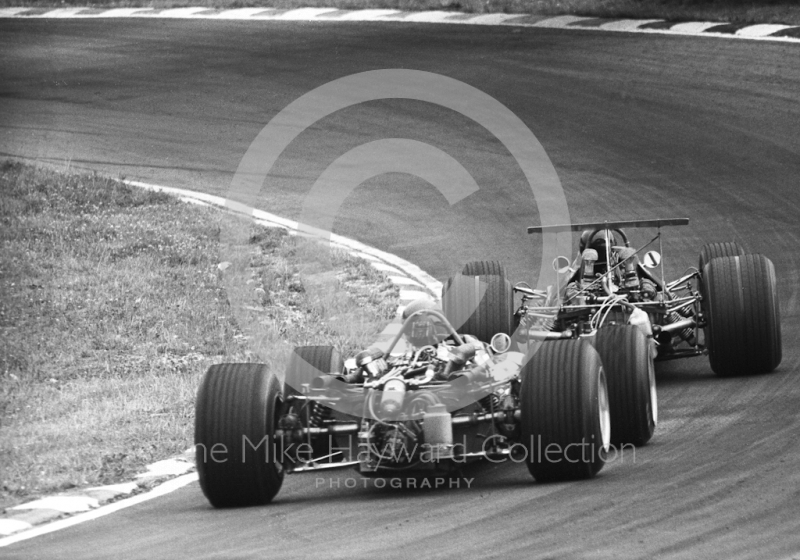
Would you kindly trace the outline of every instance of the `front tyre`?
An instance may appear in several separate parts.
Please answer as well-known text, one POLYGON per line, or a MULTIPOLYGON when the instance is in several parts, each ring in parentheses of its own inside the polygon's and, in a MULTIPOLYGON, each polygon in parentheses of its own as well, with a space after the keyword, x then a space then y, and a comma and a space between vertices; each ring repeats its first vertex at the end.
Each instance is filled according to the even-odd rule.
POLYGON ((573 480, 591 478, 602 469, 610 442, 611 424, 606 380, 599 355, 589 343, 583 340, 560 340, 543 343, 522 370, 521 403, 521 423, 522 443, 525 447, 528 470, 537 481, 573 480))
MULTIPOLYGON (((331 373, 338 374, 344 371, 344 363, 340 353, 334 346, 300 346, 293 349, 285 374, 284 388, 283 392, 286 410, 293 413, 302 427, 309 427, 309 419, 319 419, 331 415, 331 410, 326 404, 316 401, 298 400, 291 397, 302 394, 302 388, 304 384, 310 384, 318 375, 331 373)), ((321 457, 330 454, 330 438, 326 436, 316 436, 311 439, 313 457, 321 457)))
POLYGON ((732 376, 771 372, 780 364, 782 357, 782 343, 776 277, 773 263, 766 256, 749 254, 742 256, 721 257, 710 260, 703 272, 704 299, 703 306, 706 321, 705 338, 712 370, 719 376, 732 376))
POLYGON ((282 405, 280 385, 276 377, 268 372, 266 365, 251 363, 221 364, 211 366, 205 375, 198 392, 195 414, 195 452, 200 485, 209 502, 217 508, 268 504, 280 490, 284 476, 283 468, 278 460, 274 435, 282 405))
POLYGON ((507 272, 505 267, 498 261, 473 261, 465 264, 462 270, 461 274, 467 276, 481 276, 492 275, 499 276, 503 278, 507 278, 507 272))
POLYGON ((657 421, 657 402, 654 364, 647 337, 638 327, 631 325, 602 327, 597 333, 595 339, 595 347, 600 356, 606 375, 611 416, 611 441, 616 445, 632 444, 636 446, 642 446, 650 440, 654 432, 657 421))
POLYGON ((489 342, 496 333, 504 333, 511 336, 514 331, 513 289, 509 281, 505 278, 497 275, 467 276, 459 274, 447 280, 443 288, 442 306, 445 316, 460 334, 470 334, 485 342, 489 342))
POLYGON ((321 374, 342 373, 344 364, 339 351, 333 346, 300 346, 293 349, 285 374, 284 397, 291 395, 298 395, 302 393, 302 386, 310 383, 321 374))

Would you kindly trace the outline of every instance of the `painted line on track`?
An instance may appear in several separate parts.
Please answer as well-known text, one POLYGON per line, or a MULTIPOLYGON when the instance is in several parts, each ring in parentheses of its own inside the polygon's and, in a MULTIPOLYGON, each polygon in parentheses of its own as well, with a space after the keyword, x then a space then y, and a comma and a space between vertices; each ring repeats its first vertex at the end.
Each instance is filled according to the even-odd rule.
POLYGON ((94 520, 118 511, 153 499, 170 493, 196 481, 198 477, 197 473, 190 473, 170 480, 158 486, 149 492, 141 494, 106 505, 94 510, 82 513, 44 525, 0 539, 0 548, 22 541, 70 527, 88 521, 94 520))
MULTIPOLYGON (((377 260, 372 262, 381 263, 379 269, 394 272, 400 272, 419 283, 429 292, 433 299, 437 299, 441 292, 442 284, 419 267, 391 253, 383 251, 346 237, 328 232, 320 231, 321 236, 329 237, 332 245, 349 251, 356 256, 367 255, 377 260)), ((195 191, 126 180, 125 184, 172 194, 194 202, 205 203, 239 213, 233 207, 225 198, 195 191)), ((298 222, 291 220, 260 210, 247 208, 246 215, 266 225, 271 225, 295 231, 298 231, 298 222)))
POLYGON ((555 16, 539 16, 531 14, 509 14, 499 13, 481 14, 446 11, 428 11, 412 12, 382 9, 342 10, 335 8, 301 8, 288 10, 272 8, 240 8, 224 10, 199 7, 189 7, 166 9, 142 8, 115 8, 106 10, 84 7, 43 9, 39 8, 14 7, 0 9, 0 18, 38 19, 148 18, 260 21, 349 22, 394 22, 516 27, 692 36, 800 43, 800 26, 773 24, 734 25, 724 22, 670 22, 659 19, 613 19, 567 15, 555 16))

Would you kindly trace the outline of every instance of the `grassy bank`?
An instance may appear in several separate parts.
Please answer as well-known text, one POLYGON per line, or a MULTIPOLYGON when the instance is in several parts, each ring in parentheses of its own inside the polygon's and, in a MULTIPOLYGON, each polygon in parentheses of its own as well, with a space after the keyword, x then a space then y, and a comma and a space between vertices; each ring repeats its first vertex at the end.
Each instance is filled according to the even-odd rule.
POLYGON ((104 0, 0 0, 0 6, 61 7, 71 6, 112 7, 141 7, 166 8, 196 6, 221 9, 248 7, 265 7, 283 9, 303 7, 333 7, 341 9, 361 9, 372 8, 410 10, 449 10, 476 13, 524 13, 540 15, 573 15, 612 18, 663 19, 678 21, 715 21, 741 23, 780 23, 800 25, 800 6, 796 0, 553 0, 104 0))
POLYGON ((184 203, 173 197, 134 188, 100 176, 68 174, 12 163, 0 165, 0 467, 0 508, 44 493, 129 479, 146 464, 181 452, 191 445, 195 391, 207 366, 222 361, 264 361, 280 373, 294 344, 334 343, 348 353, 369 343, 395 313, 398 291, 364 262, 340 253, 334 254, 333 290, 318 292, 300 275, 302 244, 282 230, 256 227, 237 221, 234 226, 248 228, 247 280, 241 288, 245 314, 233 311, 220 269, 219 240, 221 228, 234 227, 221 220, 238 220, 216 210, 184 203), (259 345, 242 327, 242 321, 256 324, 259 345))

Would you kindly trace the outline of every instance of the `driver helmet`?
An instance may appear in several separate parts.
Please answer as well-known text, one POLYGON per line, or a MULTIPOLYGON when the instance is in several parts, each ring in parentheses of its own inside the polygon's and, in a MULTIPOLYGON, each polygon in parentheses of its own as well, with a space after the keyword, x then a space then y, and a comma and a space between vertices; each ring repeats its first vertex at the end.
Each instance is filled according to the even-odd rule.
POLYGON ((607 248, 616 245, 616 241, 613 233, 608 230, 599 230, 594 236, 590 245, 586 246, 589 242, 589 238, 594 230, 584 230, 581 235, 579 247, 581 255, 587 247, 597 251, 598 258, 595 266, 602 270, 606 270, 608 265, 607 258, 607 248))
MULTIPOLYGON (((424 313, 414 317, 411 322, 407 325, 404 333, 404 337, 412 346, 417 348, 428 345, 435 345, 440 341, 437 335, 436 327, 437 319, 431 314, 424 313)), ((404 321, 413 314, 422 310, 440 310, 439 306, 429 299, 421 298, 411 302, 403 311, 402 316, 404 321)))
POLYGON ((612 249, 612 265, 617 268, 615 273, 619 281, 624 282, 625 286, 630 288, 639 287, 637 268, 639 262, 635 248, 621 246, 614 246, 612 249))

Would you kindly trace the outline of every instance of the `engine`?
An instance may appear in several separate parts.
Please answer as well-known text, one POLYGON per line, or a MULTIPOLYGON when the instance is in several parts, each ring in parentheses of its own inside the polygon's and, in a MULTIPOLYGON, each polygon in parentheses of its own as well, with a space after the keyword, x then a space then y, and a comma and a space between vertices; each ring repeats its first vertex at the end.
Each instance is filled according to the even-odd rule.
MULTIPOLYGON (((387 369, 382 376, 366 380, 365 417, 359 435, 359 468, 362 473, 376 472, 380 469, 401 469, 427 467, 439 468, 438 462, 453 457, 454 442, 451 411, 465 412, 456 395, 464 395, 462 388, 490 379, 488 364, 490 357, 484 345, 476 340, 472 339, 461 345, 443 343, 436 346, 427 346, 401 356, 394 356, 387 361, 387 369)), ((476 402, 469 402, 466 406, 468 411, 476 413, 486 412, 488 407, 498 400, 490 395, 476 402)))

